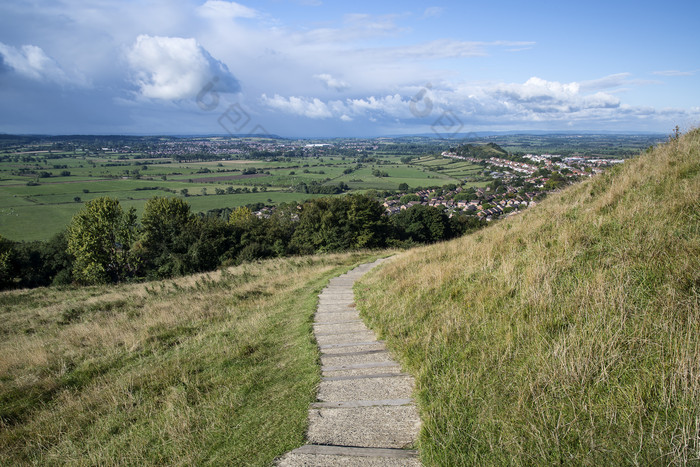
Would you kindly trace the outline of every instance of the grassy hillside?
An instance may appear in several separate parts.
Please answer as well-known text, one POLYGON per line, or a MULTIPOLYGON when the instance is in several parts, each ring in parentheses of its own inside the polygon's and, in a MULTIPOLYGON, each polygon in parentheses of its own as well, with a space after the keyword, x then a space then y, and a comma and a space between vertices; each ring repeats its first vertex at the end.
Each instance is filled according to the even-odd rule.
POLYGON ((309 402, 313 401, 319 377, 318 352, 310 330, 318 294, 329 278, 377 257, 366 252, 273 260, 245 265, 220 272, 144 284, 66 289, 48 288, 0 293, 0 465, 51 464, 92 465, 130 464, 193 465, 269 465, 276 456, 303 443, 309 402))
POLYGON ((362 296, 363 312, 417 377, 419 402, 424 423, 421 438, 422 458, 427 465, 544 465, 557 463, 578 465, 681 464, 700 460, 700 130, 694 130, 609 172, 553 195, 535 209, 472 235, 448 243, 412 250, 367 276, 356 288, 362 296))
POLYGON ((500 157, 507 156, 508 152, 495 143, 491 142, 486 144, 466 144, 457 147, 455 151, 458 155, 486 159, 493 157, 500 157))

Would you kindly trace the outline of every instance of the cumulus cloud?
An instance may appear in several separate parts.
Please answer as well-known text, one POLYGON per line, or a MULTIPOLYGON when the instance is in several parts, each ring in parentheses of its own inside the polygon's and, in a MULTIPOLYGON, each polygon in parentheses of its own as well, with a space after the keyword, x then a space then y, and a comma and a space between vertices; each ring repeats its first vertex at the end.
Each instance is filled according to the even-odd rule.
POLYGON ((463 85, 458 87, 434 86, 417 94, 416 87, 405 87, 402 92, 378 97, 374 96, 340 99, 324 101, 316 97, 284 97, 277 94, 272 98, 263 95, 263 103, 276 111, 316 119, 336 118, 342 121, 349 121, 361 118, 371 121, 391 119, 424 121, 429 124, 446 112, 480 123, 495 122, 513 122, 528 123, 542 121, 579 120, 596 120, 607 119, 634 111, 638 115, 644 114, 645 110, 622 106, 618 98, 603 92, 583 93, 578 82, 564 83, 533 77, 522 83, 497 83, 473 85, 463 85), (415 112, 411 106, 419 107, 427 112, 415 112), (420 102, 414 102, 418 94, 420 102))
POLYGON ((44 51, 39 47, 32 45, 24 45, 18 48, 10 46, 0 42, 0 63, 4 64, 5 68, 10 69, 24 77, 39 81, 51 81, 60 83, 69 81, 68 77, 56 61, 46 55, 44 51))
POLYGON ((308 98, 291 96, 289 99, 276 94, 271 99, 263 93, 262 98, 263 103, 272 108, 289 114, 307 117, 317 119, 329 118, 333 115, 327 104, 317 98, 308 98))
MULTIPOLYGON (((104 119, 106 129, 109 118, 118 123, 120 131, 154 131, 155 127, 190 131, 199 123, 206 132, 217 131, 216 119, 197 110, 218 105, 220 112, 235 99, 223 93, 240 91, 239 79, 247 93, 235 96, 262 124, 280 134, 305 134, 311 131, 374 132, 429 128, 444 112, 451 112, 466 124, 516 128, 527 127, 531 122, 575 124, 577 128, 608 127, 606 122, 618 122, 618 127, 634 128, 637 122, 649 121, 648 129, 672 121, 699 120, 697 108, 685 111, 624 105, 624 92, 647 84, 624 72, 591 80, 553 81, 544 76, 513 82, 463 82, 478 77, 482 66, 488 77, 511 59, 506 53, 534 47, 534 41, 471 41, 469 31, 445 29, 438 37, 421 28, 450 12, 428 2, 411 13, 385 14, 342 14, 356 10, 352 5, 313 11, 311 16, 288 15, 288 5, 320 5, 322 0, 259 3, 223 0, 198 0, 194 2, 127 2, 112 0, 93 2, 39 0, 35 2, 8 2, 0 10, 0 29, 5 33, 0 46, 0 90, 4 122, 25 122, 24 131, 48 131, 72 117, 74 131, 97 128, 94 122, 104 119), (206 87, 223 95, 216 99, 194 100, 206 87), (429 101, 411 102, 429 82, 434 86, 421 96, 429 101), (94 86, 62 86, 78 82, 81 75, 94 86), (49 101, 57 114, 47 113, 49 101), (171 100, 181 101, 177 106, 169 105, 171 100), (224 63, 236 72, 234 77, 224 63), (469 57, 480 57, 474 64, 469 57), (124 98, 136 95, 145 99, 124 98)), ((699 75, 698 70, 659 68, 652 59, 655 78, 699 75)), ((537 61, 541 54, 519 62, 518 72, 546 69, 537 61)), ((508 32, 508 37, 528 39, 527 29, 508 32)), ((692 79, 676 79, 677 85, 691 87, 692 79)), ((676 93, 676 101, 668 104, 688 106, 676 93)))
POLYGON ((539 113, 556 112, 570 112, 585 108, 611 108, 618 107, 620 103, 616 97, 602 92, 586 95, 581 93, 581 86, 578 82, 564 83, 549 81, 536 77, 532 77, 522 84, 499 84, 488 92, 495 97, 512 103, 526 106, 539 113))
POLYGON ((215 90, 221 92, 238 92, 241 86, 225 64, 215 59, 193 38, 164 37, 140 35, 127 54, 127 60, 135 74, 135 80, 143 97, 166 100, 176 100, 193 98, 209 83, 215 82, 215 90))
POLYGON ((263 94, 262 101, 268 107, 288 114, 315 119, 337 118, 346 122, 351 121, 356 117, 362 117, 370 119, 383 118, 411 118, 410 97, 404 97, 399 94, 388 95, 380 97, 371 96, 362 98, 348 98, 344 100, 334 100, 324 101, 318 98, 292 96, 287 98, 276 94, 272 99, 263 94))
POLYGON ((410 118, 410 97, 402 97, 399 93, 378 98, 371 96, 367 98, 353 99, 347 99, 345 103, 348 112, 355 115, 371 115, 375 116, 379 115, 397 118, 410 118))
POLYGON ((345 82, 341 80, 334 78, 331 74, 322 74, 314 75, 314 77, 322 82, 326 88, 331 89, 341 92, 346 90, 351 87, 345 82))

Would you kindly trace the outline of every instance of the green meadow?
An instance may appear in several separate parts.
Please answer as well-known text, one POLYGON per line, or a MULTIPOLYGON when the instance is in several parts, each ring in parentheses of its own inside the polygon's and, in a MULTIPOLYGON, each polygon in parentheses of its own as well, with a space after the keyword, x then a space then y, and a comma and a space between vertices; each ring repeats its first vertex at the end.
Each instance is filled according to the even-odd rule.
POLYGON ((300 184, 336 185, 344 182, 352 192, 371 190, 394 191, 404 182, 411 188, 457 184, 468 179, 470 185, 482 186, 487 182, 478 180, 482 167, 437 156, 425 156, 403 164, 401 155, 372 154, 369 161, 343 156, 310 157, 279 160, 225 160, 209 162, 177 162, 169 158, 148 158, 143 154, 108 153, 91 155, 55 152, 51 153, 25 151, 0 153, 0 235, 13 240, 46 240, 66 227, 74 214, 80 210, 85 202, 104 196, 116 198, 126 207, 135 207, 139 213, 147 200, 155 196, 184 196, 196 212, 261 203, 268 205, 302 201, 315 196, 294 190, 300 184))

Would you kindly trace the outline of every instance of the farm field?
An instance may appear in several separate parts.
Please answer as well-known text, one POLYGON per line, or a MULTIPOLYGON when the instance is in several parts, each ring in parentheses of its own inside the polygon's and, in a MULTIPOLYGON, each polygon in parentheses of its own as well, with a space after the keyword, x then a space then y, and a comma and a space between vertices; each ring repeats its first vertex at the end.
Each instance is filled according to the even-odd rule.
POLYGON ((436 156, 424 156, 405 162, 405 155, 370 152, 356 157, 330 154, 303 157, 254 160, 241 155, 223 157, 218 160, 203 160, 184 161, 175 157, 153 157, 144 152, 101 151, 97 150, 50 151, 28 147, 0 150, 0 235, 9 239, 31 241, 46 240, 66 227, 74 214, 80 210, 85 202, 102 196, 116 197, 125 208, 135 207, 139 215, 146 201, 154 196, 185 197, 195 213, 259 203, 267 205, 303 201, 312 197, 329 195, 305 193, 299 186, 345 184, 350 192, 361 192, 369 190, 396 192, 400 184, 405 183, 412 188, 458 184, 466 179, 471 186, 484 186, 487 179, 479 179, 481 167, 436 156))

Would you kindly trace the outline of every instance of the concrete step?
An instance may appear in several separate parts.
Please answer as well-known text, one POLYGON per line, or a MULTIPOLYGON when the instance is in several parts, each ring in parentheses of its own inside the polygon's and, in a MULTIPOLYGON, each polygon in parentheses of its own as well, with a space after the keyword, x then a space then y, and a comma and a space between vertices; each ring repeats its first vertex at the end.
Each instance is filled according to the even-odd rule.
POLYGON ((331 313, 343 313, 352 312, 359 313, 359 311, 354 304, 347 304, 343 305, 330 305, 318 306, 316 314, 331 313))
POLYGON ((417 467, 421 465, 417 458, 418 453, 414 450, 391 449, 317 445, 305 445, 287 454, 278 462, 278 466, 289 467, 298 467, 302 466, 315 467, 357 466, 362 467, 417 467))
POLYGON ((417 437, 420 421, 415 410, 412 406, 374 406, 372 407, 310 409, 309 414, 309 429, 307 435, 310 444, 365 447, 402 448, 409 447, 417 437))
POLYGON ((290 467, 305 466, 408 466, 412 467, 421 466, 417 451, 406 449, 414 444, 420 428, 420 419, 411 398, 414 387, 413 377, 401 372, 400 366, 392 360, 383 342, 378 341, 375 334, 364 325, 355 306, 352 288, 355 281, 381 261, 363 265, 330 281, 328 287, 320 294, 313 330, 321 354, 322 376, 316 402, 310 405, 309 414, 308 444, 286 454, 277 461, 277 465, 290 467))
POLYGON ((368 368, 359 368, 338 370, 322 371, 322 377, 332 377, 355 376, 362 376, 378 374, 380 373, 385 374, 402 374, 401 367, 393 362, 387 362, 391 365, 379 367, 375 366, 368 368))
POLYGON ((364 331, 362 332, 358 332, 341 334, 321 335, 316 335, 316 340, 319 345, 333 344, 350 343, 363 342, 376 339, 376 336, 370 331, 364 331))
POLYGON ((352 321, 345 321, 338 324, 328 323, 316 323, 312 326, 316 335, 343 334, 359 331, 370 332, 361 320, 354 320, 352 321))
POLYGON ((353 364, 331 365, 322 366, 322 372, 341 371, 353 370, 366 369, 371 369, 391 367, 399 367, 398 363, 391 360, 384 362, 373 362, 361 364, 353 364))
POLYGON ((320 383, 317 398, 320 401, 341 401, 364 400, 397 399, 410 398, 413 392, 414 386, 412 378, 408 376, 401 376, 397 377, 373 378, 349 380, 331 381, 325 381, 320 383))
POLYGON ((349 309, 343 311, 328 313, 330 312, 325 312, 317 311, 315 315, 315 323, 320 324, 324 323, 341 321, 354 320, 360 319, 359 316, 359 312, 355 310, 349 309))
POLYGON ((358 364, 376 363, 393 362, 390 355, 385 349, 370 349, 356 352, 346 352, 324 353, 321 354, 321 362, 322 366, 338 366, 358 364))
POLYGON ((324 346, 320 346, 320 348, 322 355, 335 355, 352 352, 380 351, 387 351, 385 346, 382 342, 374 341, 376 342, 364 343, 329 344, 324 346))

